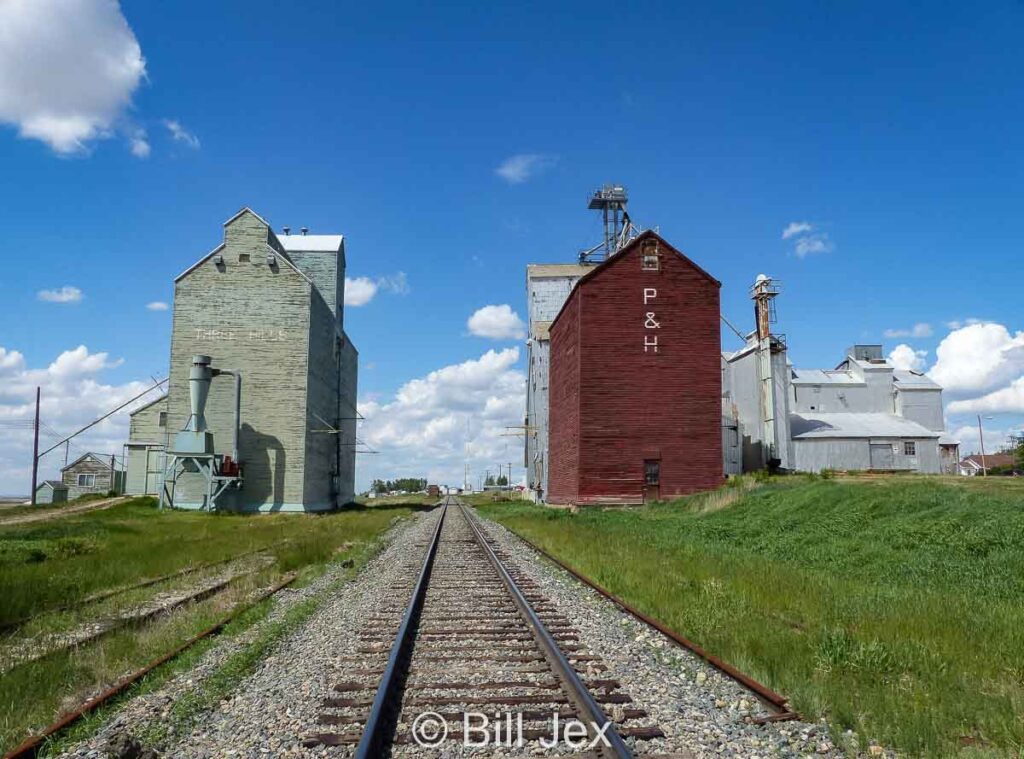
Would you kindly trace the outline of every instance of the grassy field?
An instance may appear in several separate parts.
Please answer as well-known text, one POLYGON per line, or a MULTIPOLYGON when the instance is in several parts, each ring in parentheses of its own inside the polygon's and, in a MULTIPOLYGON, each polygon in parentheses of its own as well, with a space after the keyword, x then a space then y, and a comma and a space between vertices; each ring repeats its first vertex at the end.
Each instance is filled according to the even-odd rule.
POLYGON ((911 756, 967 755, 1024 756, 1024 481, 992 478, 819 479, 799 477, 762 482, 745 478, 714 493, 634 509, 585 509, 576 514, 523 504, 494 504, 481 509, 646 612, 789 697, 794 708, 808 717, 826 716, 839 728, 856 730, 862 741, 875 740, 911 756))
POLYGON ((122 588, 183 569, 258 550, 273 558, 265 567, 234 582, 228 590, 141 627, 122 630, 74 650, 58 652, 34 662, 23 664, 0 676, 0 753, 104 686, 202 630, 260 587, 266 587, 290 572, 298 572, 300 585, 321 573, 328 562, 351 559, 357 568, 374 552, 376 539, 395 519, 409 515, 414 507, 355 508, 327 515, 276 515, 242 516, 156 510, 154 499, 140 498, 100 511, 68 516, 55 521, 0 528, 0 622, 9 623, 34 615, 32 623, 4 634, 7 642, 15 640, 25 631, 42 632, 68 629, 145 600, 147 596, 196 581, 192 575, 64 612, 58 608, 110 589, 122 588))

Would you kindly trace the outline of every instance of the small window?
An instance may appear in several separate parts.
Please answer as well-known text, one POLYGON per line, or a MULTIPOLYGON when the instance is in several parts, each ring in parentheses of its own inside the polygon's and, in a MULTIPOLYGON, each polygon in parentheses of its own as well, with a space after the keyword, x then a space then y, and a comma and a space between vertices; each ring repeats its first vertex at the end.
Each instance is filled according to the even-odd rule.
POLYGON ((658 271, 660 265, 659 261, 658 244, 657 240, 648 240, 644 242, 642 253, 642 269, 646 271, 658 271))
POLYGON ((658 485, 660 484, 660 461, 656 460, 647 460, 644 462, 645 478, 645 484, 649 486, 658 485))
POLYGON ((916 456, 916 443, 913 441, 904 441, 904 455, 909 456, 916 456))
POLYGON ((240 253, 238 257, 239 263, 249 263, 251 259, 250 253, 240 253))
POLYGON ((77 482, 78 486, 83 487, 95 487, 95 474, 77 474, 77 482))
POLYGON ((167 426, 167 412, 161 411, 158 416, 158 426, 163 428, 167 426))

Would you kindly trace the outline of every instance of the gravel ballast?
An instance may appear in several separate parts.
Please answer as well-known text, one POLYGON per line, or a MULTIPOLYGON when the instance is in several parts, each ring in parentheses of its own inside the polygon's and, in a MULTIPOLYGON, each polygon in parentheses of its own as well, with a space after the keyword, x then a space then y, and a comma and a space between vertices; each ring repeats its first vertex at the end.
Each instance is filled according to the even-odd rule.
MULTIPOLYGON (((163 757, 349 756, 351 747, 304 746, 303 739, 322 730, 318 719, 323 701, 358 657, 359 634, 380 604, 381 589, 400 585, 411 564, 419 560, 436 522, 437 511, 417 514, 386 533, 385 548, 350 581, 342 583, 347 570, 336 564, 309 586, 280 595, 268 619, 241 634, 221 642, 203 656, 195 667, 174 676, 154 691, 128 701, 91 737, 61 755, 67 757, 106 757, 114 740, 123 743, 125 735, 145 735, 155 723, 169 732, 156 748, 163 757), (297 603, 320 594, 324 600, 310 618, 276 644, 253 672, 239 681, 228 699, 184 722, 174 717, 173 704, 198 690, 225 661, 257 638, 264 626, 283 616, 297 603)), ((484 520, 488 532, 522 575, 533 581, 558 612, 570 619, 588 648, 602 658, 608 669, 666 737, 635 742, 636 754, 689 757, 843 756, 832 743, 825 723, 784 722, 756 725, 750 719, 771 714, 750 692, 685 649, 628 614, 539 555, 504 527, 484 520)), ((423 750, 422 756, 459 756, 470 752, 448 745, 443 752, 423 750)), ((402 755, 416 755, 404 746, 402 755)), ((493 750, 476 756, 497 756, 493 750)))

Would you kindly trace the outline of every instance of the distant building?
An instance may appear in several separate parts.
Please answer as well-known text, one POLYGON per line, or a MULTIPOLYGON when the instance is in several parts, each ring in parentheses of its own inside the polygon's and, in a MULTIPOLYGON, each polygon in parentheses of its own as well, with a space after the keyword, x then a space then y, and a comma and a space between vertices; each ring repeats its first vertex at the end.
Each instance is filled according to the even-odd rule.
MULTIPOLYGON (((336 508, 354 499, 357 351, 344 330, 345 247, 342 235, 276 233, 262 217, 245 207, 223 224, 223 241, 175 279, 168 395, 133 413, 128 466, 132 493, 164 492, 178 508, 250 511, 322 511, 336 508), (236 434, 241 479, 211 499, 210 479, 193 468, 173 467, 175 436, 190 421, 190 374, 193 356, 210 356, 212 368, 241 374, 240 424, 235 425, 235 387, 231 377, 213 377, 205 412, 219 467, 230 454, 236 434)), ((231 466, 213 474, 230 478, 237 471, 231 466)))
POLYGON ((737 430, 726 457, 738 459, 742 472, 768 467, 783 470, 818 472, 826 469, 956 473, 959 443, 946 436, 940 386, 921 372, 897 369, 883 357, 881 345, 856 345, 847 350, 844 359, 833 369, 794 369, 788 361, 786 336, 773 332, 774 314, 773 299, 778 293, 777 283, 762 274, 752 289, 758 328, 747 337, 747 345, 736 352, 723 354, 723 409, 737 430))
POLYGON ((68 487, 58 480, 47 480, 39 484, 36 490, 36 504, 54 504, 66 502, 68 499, 68 487))
POLYGON ((548 487, 549 413, 550 326, 579 280, 594 268, 594 264, 544 264, 527 266, 527 303, 528 325, 527 358, 528 372, 525 429, 525 465, 527 472, 527 486, 533 500, 544 500, 548 487))
POLYGON ((547 502, 562 504, 641 503, 715 487, 723 481, 721 415, 718 408, 721 395, 720 283, 654 232, 647 230, 579 278, 550 327, 549 437, 550 443, 547 502))
POLYGON ((116 461, 112 463, 112 457, 89 452, 84 454, 61 470, 61 482, 67 489, 67 498, 71 500, 87 494, 105 494, 111 491, 120 490, 123 474, 115 469, 116 461))
POLYGON ((167 426, 167 395, 165 394, 132 412, 130 416, 129 441, 126 445, 128 459, 126 485, 126 495, 158 495, 167 463, 165 453, 170 433, 167 426))
POLYGON ((972 454, 962 459, 958 465, 958 471, 960 475, 971 476, 980 475, 995 468, 1006 469, 1013 469, 1017 466, 1014 453, 1010 451, 1002 451, 984 455, 978 454, 972 454))

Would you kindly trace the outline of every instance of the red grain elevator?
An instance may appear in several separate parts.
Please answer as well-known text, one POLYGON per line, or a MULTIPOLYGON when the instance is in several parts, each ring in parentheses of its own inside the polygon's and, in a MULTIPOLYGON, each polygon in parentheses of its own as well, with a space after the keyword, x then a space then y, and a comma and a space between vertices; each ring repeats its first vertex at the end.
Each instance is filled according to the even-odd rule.
POLYGON ((550 462, 547 500, 554 504, 627 504, 648 502, 715 487, 724 482, 721 423, 720 282, 652 231, 645 232, 580 279, 550 327, 550 462))

